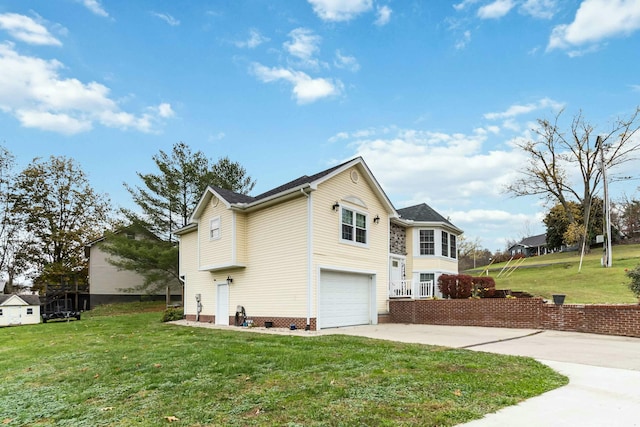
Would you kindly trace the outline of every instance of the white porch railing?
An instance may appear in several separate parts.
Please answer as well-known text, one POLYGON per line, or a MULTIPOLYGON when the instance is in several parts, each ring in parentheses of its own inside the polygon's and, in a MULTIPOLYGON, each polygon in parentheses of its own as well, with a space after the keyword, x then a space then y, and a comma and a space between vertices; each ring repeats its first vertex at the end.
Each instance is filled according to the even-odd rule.
POLYGON ((398 280, 390 281, 389 286, 389 298, 408 298, 417 299, 435 297, 435 288, 434 281, 415 282, 410 279, 408 280, 398 280))

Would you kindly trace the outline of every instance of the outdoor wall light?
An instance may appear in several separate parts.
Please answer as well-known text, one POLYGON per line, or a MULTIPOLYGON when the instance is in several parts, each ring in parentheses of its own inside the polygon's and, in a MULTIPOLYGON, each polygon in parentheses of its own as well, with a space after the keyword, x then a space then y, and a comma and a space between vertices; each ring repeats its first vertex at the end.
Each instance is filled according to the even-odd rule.
POLYGON ((336 201, 334 205, 332 207, 333 211, 336 211, 337 212, 340 206, 338 202, 336 201))
POLYGON ((229 275, 226 280, 228 285, 232 285, 230 284, 233 283, 233 280, 229 275))
POLYGON ((373 220, 374 223, 378 224, 380 222, 380 218, 379 215, 376 215, 376 216, 373 220))

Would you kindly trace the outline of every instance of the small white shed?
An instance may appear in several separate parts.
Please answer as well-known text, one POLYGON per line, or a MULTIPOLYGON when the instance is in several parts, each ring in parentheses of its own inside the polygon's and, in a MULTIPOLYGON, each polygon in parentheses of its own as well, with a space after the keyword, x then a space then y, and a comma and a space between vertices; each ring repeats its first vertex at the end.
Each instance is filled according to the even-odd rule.
POLYGON ((40 323, 40 301, 38 295, 16 295, 18 294, 4 295, 0 294, 0 327, 4 326, 8 326, 32 324, 36 324, 40 323))

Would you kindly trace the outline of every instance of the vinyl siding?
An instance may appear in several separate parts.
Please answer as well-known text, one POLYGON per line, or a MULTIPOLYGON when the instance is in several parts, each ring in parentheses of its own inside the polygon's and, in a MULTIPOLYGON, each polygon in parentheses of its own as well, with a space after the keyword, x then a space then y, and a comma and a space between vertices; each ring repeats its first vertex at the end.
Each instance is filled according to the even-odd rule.
POLYGON ((195 294, 200 293, 203 309, 201 315, 215 315, 215 300, 216 296, 215 287, 210 273, 205 271, 198 271, 197 245, 198 237, 198 232, 196 230, 180 236, 179 249, 179 256, 180 274, 185 277, 184 313, 188 315, 196 315, 196 305, 195 294))
POLYGON ((227 265, 233 263, 234 254, 233 253, 233 212, 227 208, 223 203, 218 203, 216 207, 207 202, 207 206, 204 210, 200 218, 198 230, 199 248, 199 268, 204 269, 214 266, 227 265), (210 237, 210 220, 220 216, 220 238, 213 240, 210 237))
MULTIPOLYGON (((375 272, 377 313, 387 313, 387 295, 389 260, 389 215, 385 207, 379 199, 367 180, 365 173, 360 167, 355 166, 318 185, 318 191, 312 193, 313 201, 314 230, 313 237, 313 294, 317 295, 317 285, 319 268, 326 267, 361 272, 375 272), (363 247, 341 242, 341 212, 332 210, 332 205, 337 201, 341 205, 367 214, 367 225, 368 247, 363 247), (361 177, 356 184, 350 179, 350 171, 355 168, 361 177), (366 208, 346 200, 353 195, 364 202, 366 208), (380 218, 378 225, 372 221, 377 214, 380 218)), ((314 297, 314 309, 313 316, 317 316, 317 302, 314 297)))
MULTIPOLYGON (((121 270, 109 263, 108 259, 112 257, 101 249, 101 243, 97 243, 90 247, 89 268, 89 274, 90 294, 103 295, 131 295, 124 289, 140 287, 144 282, 144 278, 133 271, 121 270)), ((139 289, 136 293, 142 293, 139 289)))
POLYGON ((221 279, 231 275, 234 281, 230 288, 230 315, 234 315, 237 304, 244 306, 248 316, 306 317, 307 291, 306 281, 307 261, 307 197, 301 194, 298 198, 273 206, 246 214, 246 254, 248 261, 246 268, 217 272, 221 279))

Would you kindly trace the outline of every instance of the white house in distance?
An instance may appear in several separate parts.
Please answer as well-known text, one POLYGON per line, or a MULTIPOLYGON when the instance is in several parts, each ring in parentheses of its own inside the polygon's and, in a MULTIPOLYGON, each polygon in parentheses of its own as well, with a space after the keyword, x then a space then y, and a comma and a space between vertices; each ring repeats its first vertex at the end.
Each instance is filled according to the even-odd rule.
POLYGON ((40 301, 38 295, 34 295, 0 294, 0 327, 4 326, 8 326, 32 324, 36 324, 40 323, 40 301))
POLYGON ((190 224, 176 232, 180 239, 180 272, 185 284, 184 310, 187 319, 226 325, 233 324, 240 305, 246 310, 247 317, 260 327, 269 321, 273 326, 317 329, 383 322, 388 315, 388 298, 426 298, 436 295, 436 280, 441 273, 456 274, 458 270, 456 241, 463 232, 425 204, 396 210, 362 158, 355 159, 310 176, 304 176, 254 197, 214 187, 208 188, 193 213, 190 224))

